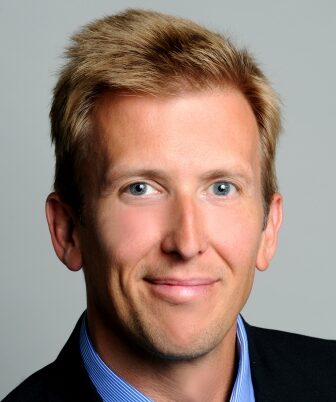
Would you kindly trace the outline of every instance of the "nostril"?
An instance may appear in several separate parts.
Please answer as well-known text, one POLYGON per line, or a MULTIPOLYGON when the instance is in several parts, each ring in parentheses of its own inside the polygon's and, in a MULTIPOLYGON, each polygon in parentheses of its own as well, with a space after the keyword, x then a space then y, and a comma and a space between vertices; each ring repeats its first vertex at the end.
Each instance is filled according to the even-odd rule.
POLYGON ((207 248, 207 239, 206 232, 203 220, 203 212, 195 199, 192 195, 184 193, 185 194, 179 194, 172 200, 169 218, 167 216, 167 230, 162 239, 162 251, 176 260, 187 260, 204 253, 207 248))
POLYGON ((181 234, 176 233, 172 233, 164 238, 161 245, 162 250, 165 254, 169 254, 175 261, 187 260, 195 257, 195 256, 203 254, 207 248, 207 243, 204 237, 199 235, 189 236, 181 236, 181 234))

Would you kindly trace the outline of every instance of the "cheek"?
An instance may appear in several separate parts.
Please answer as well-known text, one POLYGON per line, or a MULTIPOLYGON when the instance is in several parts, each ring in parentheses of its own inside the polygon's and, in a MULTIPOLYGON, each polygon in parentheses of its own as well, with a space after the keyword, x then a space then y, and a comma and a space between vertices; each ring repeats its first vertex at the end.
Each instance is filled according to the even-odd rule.
POLYGON ((207 218, 209 225, 209 240, 217 251, 228 263, 232 268, 254 266, 261 238, 262 229, 262 213, 259 208, 252 207, 248 208, 243 208, 238 205, 209 211, 207 218))
POLYGON ((133 266, 151 251, 155 246, 159 246, 160 240, 160 232, 164 221, 162 212, 157 208, 150 207, 145 206, 141 207, 127 206, 121 205, 114 208, 110 208, 108 212, 100 217, 98 224, 100 235, 100 241, 108 255, 121 265, 133 266))

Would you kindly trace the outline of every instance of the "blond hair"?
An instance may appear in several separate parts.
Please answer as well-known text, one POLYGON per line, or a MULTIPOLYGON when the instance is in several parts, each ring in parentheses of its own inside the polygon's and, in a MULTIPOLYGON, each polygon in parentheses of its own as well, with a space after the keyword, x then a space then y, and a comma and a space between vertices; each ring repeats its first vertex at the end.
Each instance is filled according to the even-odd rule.
POLYGON ((238 49, 227 39, 191 21, 151 11, 129 9, 122 13, 106 17, 88 24, 72 37, 72 42, 66 53, 67 62, 62 70, 54 91, 53 101, 50 114, 51 122, 51 135, 55 148, 56 162, 54 188, 60 193, 64 200, 79 210, 83 201, 85 189, 82 173, 90 141, 90 113, 98 96, 105 91, 125 91, 162 96, 167 95, 176 95, 193 90, 201 90, 226 86, 238 89, 245 97, 253 110, 259 129, 262 158, 262 180, 265 215, 267 215, 272 196, 277 190, 277 182, 275 168, 275 159, 276 145, 280 129, 280 118, 279 101, 265 76, 249 53, 244 49, 238 49))

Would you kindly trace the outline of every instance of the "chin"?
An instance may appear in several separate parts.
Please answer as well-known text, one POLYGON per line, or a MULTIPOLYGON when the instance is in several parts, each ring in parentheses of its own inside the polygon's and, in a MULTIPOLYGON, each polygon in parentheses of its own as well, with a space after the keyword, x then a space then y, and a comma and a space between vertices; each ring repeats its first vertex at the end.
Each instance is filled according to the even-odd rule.
POLYGON ((165 350, 154 347, 150 347, 144 346, 146 350, 150 355, 156 359, 163 361, 170 362, 181 362, 194 361, 201 358, 205 356, 212 351, 215 347, 209 348, 210 347, 204 348, 186 348, 177 350, 177 348, 171 348, 170 351, 167 347, 165 350))
POLYGON ((135 344, 145 352, 153 357, 153 358, 168 362, 189 361, 196 360, 205 356, 220 346, 225 336, 224 331, 213 331, 198 331, 194 333, 184 334, 171 333, 162 331, 144 331, 144 329, 138 327, 136 331, 134 331, 135 344))

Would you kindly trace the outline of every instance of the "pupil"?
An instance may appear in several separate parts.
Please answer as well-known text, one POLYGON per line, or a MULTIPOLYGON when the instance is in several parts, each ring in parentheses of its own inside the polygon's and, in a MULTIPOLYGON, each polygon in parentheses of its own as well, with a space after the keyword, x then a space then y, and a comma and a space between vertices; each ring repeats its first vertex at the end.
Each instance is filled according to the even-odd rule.
POLYGON ((139 193, 143 192, 145 188, 145 185, 142 183, 138 183, 140 184, 136 184, 135 187, 135 191, 139 193))
POLYGON ((224 183, 221 183, 217 185, 217 189, 216 190, 218 194, 227 194, 229 190, 229 188, 228 184, 224 183))
POLYGON ((135 195, 140 195, 145 193, 146 191, 146 184, 144 183, 138 183, 131 185, 130 190, 131 193, 135 195))

